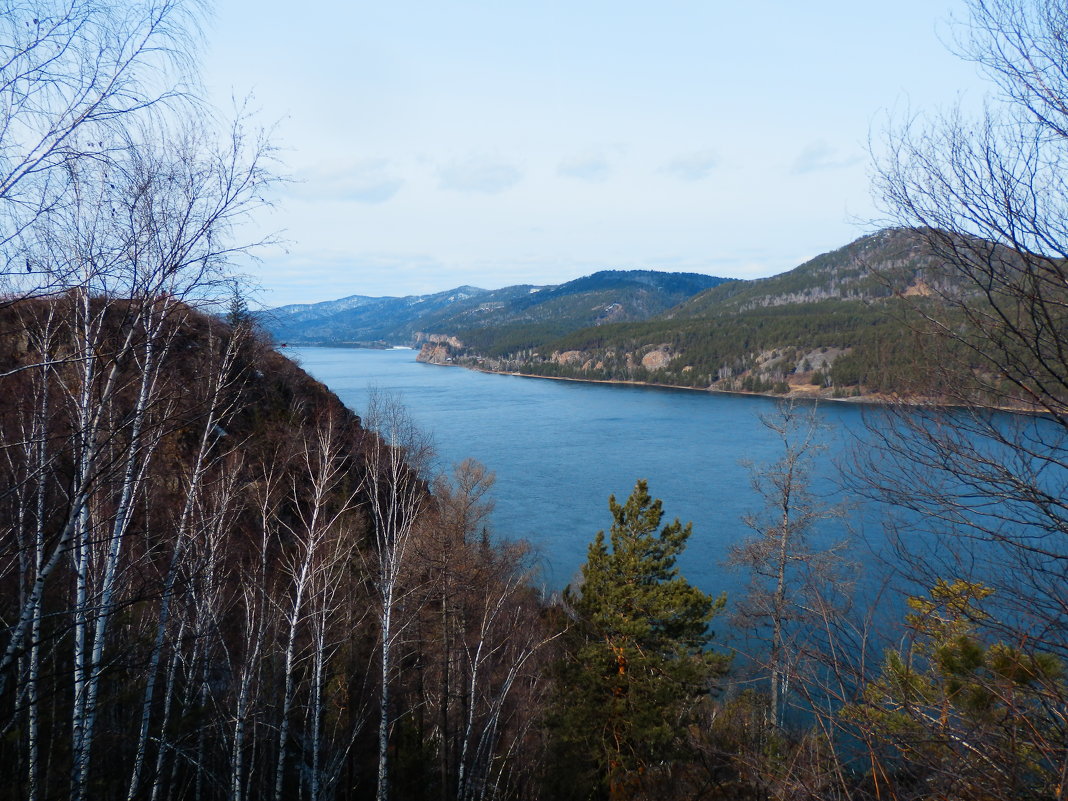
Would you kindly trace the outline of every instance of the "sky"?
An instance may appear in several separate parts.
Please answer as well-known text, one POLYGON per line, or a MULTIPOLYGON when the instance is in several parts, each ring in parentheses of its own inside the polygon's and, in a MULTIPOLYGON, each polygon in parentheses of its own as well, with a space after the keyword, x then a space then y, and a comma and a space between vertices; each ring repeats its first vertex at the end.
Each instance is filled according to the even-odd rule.
POLYGON ((341 1, 218 0, 206 31, 203 76, 209 97, 226 112, 234 98, 250 98, 254 123, 271 129, 285 181, 247 235, 279 234, 285 245, 262 250, 258 263, 242 266, 262 288, 257 300, 266 306, 323 301, 355 294, 375 296, 431 293, 466 284, 484 287, 560 283, 602 269, 659 269, 743 278, 775 275, 880 227, 883 215, 870 192, 872 150, 879 151, 888 122, 982 96, 986 88, 975 66, 950 53, 958 21, 966 19, 962 0, 898 0, 892 3, 825 0, 664 0, 654 3, 625 0, 341 1))

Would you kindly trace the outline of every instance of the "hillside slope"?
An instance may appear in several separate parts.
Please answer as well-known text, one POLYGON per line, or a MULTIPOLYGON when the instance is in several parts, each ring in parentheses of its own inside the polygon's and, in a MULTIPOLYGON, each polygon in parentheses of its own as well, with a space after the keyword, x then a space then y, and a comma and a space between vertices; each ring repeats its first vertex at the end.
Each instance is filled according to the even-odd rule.
MULTIPOLYGON (((101 725, 87 747, 98 753, 87 798, 147 797, 150 787, 201 788, 202 801, 230 800, 235 741, 244 762, 246 798, 302 798, 310 763, 322 758, 324 782, 339 801, 366 797, 368 783, 344 783, 344 776, 375 776, 379 751, 367 718, 383 696, 375 662, 424 665, 417 682, 398 677, 388 686, 391 711, 405 718, 428 712, 454 732, 476 731, 487 754, 454 770, 478 776, 482 761, 510 774, 525 771, 541 752, 532 732, 550 670, 531 650, 553 637, 540 593, 526 581, 530 567, 524 545, 491 540, 486 532, 488 471, 468 460, 449 478, 431 475, 427 450, 399 406, 380 396, 359 419, 334 394, 264 342, 241 313, 223 321, 200 313, 170 296, 92 297, 79 290, 0 304, 0 378, 8 401, 0 406, 0 525, 4 546, 0 551, 0 716, 15 734, 0 739, 0 766, 17 766, 28 749, 20 727, 29 707, 39 724, 41 752, 49 755, 32 779, 0 782, 0 799, 69 798, 75 761, 73 721, 97 714, 101 725), (421 636, 398 639, 383 658, 380 644, 391 632, 375 610, 385 607, 421 636), (434 696, 440 664, 468 694, 434 696), (463 649, 476 638, 488 651, 475 670, 466 668, 463 649), (328 714, 313 744, 278 732, 315 730, 328 714), (383 551, 404 570, 388 574, 381 561, 383 551), (87 686, 85 712, 72 689, 87 686), (509 626, 487 626, 495 614, 507 618, 509 626), (492 706, 475 704, 478 692, 495 700, 492 706), (403 603, 386 598, 387 580, 403 603), (80 648, 78 631, 94 646, 80 648)), ((395 753, 410 769, 397 785, 399 798, 438 799, 436 740, 396 737, 395 753)))
POLYGON ((728 313, 737 313, 778 306, 794 306, 831 300, 870 302, 883 300, 897 294, 923 294, 935 291, 955 291, 959 289, 941 267, 939 261, 929 253, 915 232, 901 229, 888 229, 860 238, 841 248, 820 255, 785 273, 762 279, 735 282, 709 290, 672 309, 665 318, 708 318, 728 313))
POLYGON ((517 343, 507 332, 464 332, 452 343, 424 350, 421 359, 551 377, 637 382, 732 391, 770 392, 808 396, 864 396, 904 390, 922 367, 915 362, 919 333, 904 321, 906 314, 945 295, 965 291, 927 250, 916 231, 891 229, 858 239, 843 248, 821 255, 785 273, 765 279, 727 282, 709 289, 648 320, 588 327, 559 335, 549 331, 517 343))

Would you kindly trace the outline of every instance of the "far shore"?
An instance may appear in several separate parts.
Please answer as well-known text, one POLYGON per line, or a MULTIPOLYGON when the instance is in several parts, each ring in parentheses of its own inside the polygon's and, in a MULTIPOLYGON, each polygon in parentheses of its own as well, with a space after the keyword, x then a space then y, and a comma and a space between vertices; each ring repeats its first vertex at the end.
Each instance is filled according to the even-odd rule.
MULTIPOLYGON (((682 390, 699 393, 771 398, 797 401, 845 403, 873 406, 884 406, 899 404, 918 407, 963 408, 963 404, 948 403, 924 398, 907 398, 879 393, 868 393, 850 397, 834 397, 809 388, 810 385, 791 384, 791 391, 784 394, 700 387, 617 379, 600 379, 541 375, 515 371, 497 370, 471 365, 422 360, 417 358, 419 363, 442 367, 455 367, 486 374, 591 384, 601 384, 659 389, 682 390)), ((382 350, 415 350, 411 347, 379 346, 370 347, 363 343, 294 343, 290 345, 282 344, 279 348, 324 347, 337 347, 382 350)), ((1026 413, 1043 414, 1040 410, 1003 406, 991 406, 987 408, 1010 413, 1026 413)))
MULTIPOLYGON (((583 383, 604 384, 662 389, 683 390, 711 394, 723 394, 750 397, 763 397, 794 401, 825 402, 883 406, 895 404, 928 408, 967 408, 962 404, 954 404, 919 398, 911 399, 879 393, 871 393, 848 397, 839 397, 794 389, 784 394, 696 387, 636 381, 548 376, 510 371, 501 371, 459 364, 442 364, 437 362, 421 361, 420 363, 446 367, 457 367, 487 374, 583 383)), ((1042 414, 1042 412, 1031 409, 1002 406, 989 406, 983 408, 1010 413, 1023 413, 1042 414)), ((799 385, 789 385, 793 388, 799 385)))
POLYGON ((474 366, 453 363, 449 364, 419 360, 424 364, 445 367, 457 367, 487 374, 592 384, 602 384, 660 389, 682 390, 708 394, 723 394, 752 397, 765 397, 779 399, 819 402, 833 402, 875 405, 884 405, 901 400, 875 394, 863 395, 846 398, 838 398, 813 392, 794 390, 784 394, 687 386, 639 381, 614 379, 599 379, 541 375, 513 371, 495 370, 474 366))

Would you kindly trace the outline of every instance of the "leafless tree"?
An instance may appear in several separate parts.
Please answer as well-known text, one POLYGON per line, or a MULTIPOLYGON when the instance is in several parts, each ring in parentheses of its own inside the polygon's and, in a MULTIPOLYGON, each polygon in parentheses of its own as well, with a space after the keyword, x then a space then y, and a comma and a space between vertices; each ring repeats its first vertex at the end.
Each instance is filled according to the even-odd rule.
POLYGON ((475 460, 465 460, 454 468, 452 477, 438 476, 434 485, 437 517, 425 535, 426 546, 421 549, 423 571, 427 574, 428 602, 436 608, 434 634, 424 638, 434 641, 432 648, 440 661, 437 696, 427 701, 436 712, 439 743, 438 766, 441 797, 445 801, 453 797, 456 773, 456 743, 455 698, 458 694, 456 683, 462 683, 456 656, 457 643, 463 640, 463 615, 460 600, 476 589, 468 585, 468 541, 487 525, 493 502, 487 498, 496 476, 475 460))
POLYGON ((434 740, 437 746, 439 791, 443 799, 479 799, 496 797, 536 771, 540 754, 533 738, 550 684, 546 669, 550 644, 560 635, 541 620, 542 601, 531 585, 530 548, 524 543, 493 543, 490 537, 488 516, 493 504, 487 497, 495 478, 483 465, 469 458, 455 466, 451 477, 440 476, 434 484, 434 504, 427 524, 419 528, 417 569, 423 578, 425 612, 420 646, 434 667, 423 689, 424 703, 434 711, 434 740))
POLYGON ((374 532, 374 552, 369 561, 371 579, 377 596, 379 621, 379 698, 377 800, 389 801, 389 733, 393 720, 390 705, 390 689, 394 673, 393 653, 405 626, 398 613, 405 587, 402 582, 416 522, 423 513, 430 498, 426 474, 430 464, 432 450, 429 439, 414 423, 401 403, 395 398, 376 392, 370 398, 363 417, 364 423, 376 436, 368 438, 364 454, 364 484, 369 518, 374 532))
MULTIPOLYGON (((978 642, 1016 649, 1023 659, 1068 658, 1068 602, 1064 590, 1068 563, 1068 221, 1068 7, 1055 0, 969 0, 970 19, 961 26, 957 44, 961 55, 982 67, 997 89, 978 117, 957 108, 932 121, 911 119, 887 131, 885 154, 878 159, 877 188, 894 223, 915 228, 960 290, 912 302, 912 317, 932 353, 932 370, 920 392, 947 401, 947 407, 921 409, 905 404, 873 415, 856 474, 856 489, 892 503, 899 511, 894 523, 894 563, 916 597, 940 582, 965 581, 989 589, 972 620, 978 642)), ((1033 728, 1029 746, 1045 766, 1068 765, 1064 723, 1068 716, 1068 696, 1059 682, 1041 678, 1039 693, 1057 725, 1033 728)), ((1002 692, 991 674, 984 690, 1002 692)))
POLYGON ((286 590, 277 601, 283 620, 283 664, 274 788, 275 801, 285 797, 285 769, 298 683, 298 661, 311 662, 307 692, 308 768, 307 792, 313 801, 321 800, 324 783, 323 732, 324 678, 329 660, 339 647, 338 633, 332 624, 339 610, 344 567, 355 558, 356 544, 353 529, 358 484, 346 475, 347 464, 342 448, 341 422, 328 418, 317 423, 314 441, 303 443, 290 491, 292 507, 296 509, 293 522, 282 521, 284 538, 289 544, 281 558, 286 590))
MULTIPOLYGON (((817 613, 832 587, 843 584, 845 542, 834 542, 821 547, 811 544, 812 529, 819 521, 841 516, 841 508, 815 495, 811 487, 813 461, 825 447, 820 440, 822 427, 815 407, 783 400, 775 413, 760 416, 761 424, 779 438, 782 448, 781 457, 772 464, 751 466, 753 488, 764 501, 764 509, 747 516, 744 521, 754 534, 731 547, 728 564, 749 572, 750 583, 734 617, 744 630, 770 628, 766 660, 770 681, 770 716, 773 727, 782 727, 785 696, 791 679, 797 676, 796 666, 807 625, 817 623, 817 613)), ((764 656, 756 655, 756 662, 764 662, 764 656)))
POLYGON ((959 38, 963 55, 982 65, 1000 90, 977 122, 958 109, 931 123, 911 121, 889 132, 887 156, 880 161, 878 188, 897 222, 919 227, 926 243, 968 294, 942 294, 936 303, 916 303, 914 309, 935 352, 942 353, 931 378, 935 393, 953 405, 947 409, 901 409, 873 417, 871 459, 861 463, 877 494, 914 513, 903 517, 902 526, 926 534, 902 549, 911 569, 927 588, 939 577, 972 576, 993 588, 1008 637, 1025 631, 1034 645, 1067 654, 1068 613, 1062 589, 1068 565, 1068 460, 1065 447, 1068 428, 1068 79, 1068 8, 1052 0, 971 0, 971 19, 959 38), (1015 410, 1012 416, 989 411, 998 407, 1015 410))
POLYGON ((97 3, 78 0, 5 0, 0 5, 0 238, 8 292, 37 292, 60 288, 48 284, 49 276, 32 257, 18 246, 18 238, 27 226, 69 201, 63 173, 88 161, 107 161, 127 127, 137 118, 175 108, 180 98, 192 103, 195 71, 191 69, 202 6, 183 0, 106 0, 97 3))

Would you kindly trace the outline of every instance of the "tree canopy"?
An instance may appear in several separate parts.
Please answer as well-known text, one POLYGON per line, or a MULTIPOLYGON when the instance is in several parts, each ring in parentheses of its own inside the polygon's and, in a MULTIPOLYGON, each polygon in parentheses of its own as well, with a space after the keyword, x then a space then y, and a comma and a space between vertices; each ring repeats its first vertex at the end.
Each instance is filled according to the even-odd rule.
POLYGON ((724 604, 692 586, 678 571, 676 561, 692 532, 692 524, 682 525, 678 520, 659 528, 663 517, 662 502, 651 498, 645 480, 638 481, 630 497, 620 505, 612 495, 608 501, 613 520, 607 539, 602 530, 590 545, 580 588, 565 590, 565 600, 574 612, 575 623, 562 670, 557 728, 562 748, 580 769, 586 790, 615 798, 631 796, 636 788, 656 781, 655 768, 667 764, 680 750, 679 734, 693 718, 695 707, 712 690, 712 681, 725 667, 725 658, 708 650, 712 637, 707 624, 724 604))

